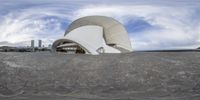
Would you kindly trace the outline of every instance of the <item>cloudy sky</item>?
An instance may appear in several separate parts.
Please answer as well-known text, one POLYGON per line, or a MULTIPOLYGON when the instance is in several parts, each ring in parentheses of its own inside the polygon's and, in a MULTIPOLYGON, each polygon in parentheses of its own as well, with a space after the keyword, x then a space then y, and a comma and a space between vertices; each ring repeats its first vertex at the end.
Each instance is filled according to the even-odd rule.
POLYGON ((112 17, 116 19, 122 23, 126 28, 129 34, 130 40, 131 38, 132 45, 135 50, 170 49, 183 49, 196 48, 200 46, 200 0, 45 0, 0 0, 0 46, 4 45, 17 46, 23 46, 30 45, 30 40, 34 39, 36 40, 41 39, 44 41, 44 45, 47 45, 51 43, 56 39, 64 35, 65 30, 72 21, 76 19, 84 16, 93 15, 100 15, 112 17))

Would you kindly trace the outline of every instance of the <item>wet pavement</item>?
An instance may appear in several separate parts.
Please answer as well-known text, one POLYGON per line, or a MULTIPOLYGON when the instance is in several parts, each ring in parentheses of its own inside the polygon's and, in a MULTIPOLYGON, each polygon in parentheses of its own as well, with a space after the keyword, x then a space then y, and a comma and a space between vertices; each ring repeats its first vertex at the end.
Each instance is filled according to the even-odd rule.
POLYGON ((200 100, 200 52, 138 52, 123 54, 103 54, 98 56, 90 55, 68 55, 45 52, 31 53, 21 53, 12 52, 8 53, 0 53, 0 100, 200 100))

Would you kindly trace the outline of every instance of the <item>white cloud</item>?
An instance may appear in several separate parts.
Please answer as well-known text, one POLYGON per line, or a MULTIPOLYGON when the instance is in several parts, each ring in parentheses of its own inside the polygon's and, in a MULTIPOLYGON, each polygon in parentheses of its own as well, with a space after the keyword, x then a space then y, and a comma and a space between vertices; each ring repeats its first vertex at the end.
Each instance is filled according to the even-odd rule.
POLYGON ((64 30, 62 29, 61 28, 61 24, 65 16, 62 14, 57 13, 53 11, 53 8, 49 9, 48 8, 41 10, 40 6, 35 8, 23 9, 10 12, 6 15, 2 16, 3 20, 0 23, 0 28, 1 32, 0 37, 0 41, 6 41, 10 43, 11 44, 15 44, 19 46, 22 46, 18 44, 21 43, 23 44, 21 45, 27 44, 25 45, 30 45, 30 40, 35 39, 35 40, 40 39, 44 40, 45 45, 48 45, 48 43, 52 43, 56 38, 60 37, 64 34, 64 30), (53 16, 57 17, 59 18, 51 18, 53 16), (47 17, 48 17, 50 18, 46 18, 47 17), (25 42, 27 43, 22 43, 25 42))
POLYGON ((200 8, 196 7, 189 7, 185 6, 185 7, 158 6, 140 5, 131 6, 131 5, 126 6, 114 5, 90 5, 92 6, 87 6, 75 12, 73 17, 75 18, 79 18, 84 16, 93 15, 100 15, 113 17, 121 22, 121 23, 126 24, 132 19, 136 18, 137 17, 141 18, 145 21, 153 26, 158 27, 160 27, 160 29, 146 30, 141 32, 129 34, 131 38, 132 44, 134 49, 138 50, 151 49, 167 49, 188 48, 195 48, 199 46, 200 46, 200 33, 199 29, 200 25, 200 18, 198 18, 194 19, 193 16, 198 16, 196 12, 195 13, 196 9, 200 9, 200 8))
MULTIPOLYGON (((64 1, 58 0, 58 2, 52 1, 46 2, 46 3, 40 0, 37 0, 30 2, 35 5, 27 6, 23 7, 14 5, 16 3, 6 3, 6 5, 1 4, 0 9, 3 7, 4 10, 0 10, 0 17, 2 21, 0 23, 0 42, 9 42, 6 44, 25 45, 29 45, 31 39, 42 39, 46 44, 51 43, 56 39, 62 36, 65 30, 60 27, 62 27, 61 23, 68 20, 68 22, 84 16, 93 15, 98 15, 109 16, 114 18, 118 20, 125 25, 129 23, 130 20, 139 18, 150 24, 151 26, 156 27, 153 29, 145 30, 138 32, 128 34, 130 35, 133 47, 135 50, 154 49, 192 48, 200 47, 200 13, 200 8, 197 1, 193 2, 184 1, 180 3, 178 0, 167 2, 169 1, 149 1, 148 3, 144 3, 144 1, 140 1, 136 0, 132 1, 123 1, 123 2, 119 0, 113 3, 105 1, 104 0, 100 3, 90 0, 85 3, 81 2, 78 3, 74 1, 74 2, 68 0, 64 1), (13 6, 18 9, 9 9, 13 6), (6 13, 5 11, 10 11, 6 13)), ((29 3, 24 1, 25 3, 29 3)))

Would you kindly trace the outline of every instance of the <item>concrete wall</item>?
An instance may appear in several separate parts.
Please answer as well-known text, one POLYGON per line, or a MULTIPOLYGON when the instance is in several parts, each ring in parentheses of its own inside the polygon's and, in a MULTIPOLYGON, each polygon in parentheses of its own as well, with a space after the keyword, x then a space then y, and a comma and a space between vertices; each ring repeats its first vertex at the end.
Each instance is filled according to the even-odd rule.
POLYGON ((52 49, 56 49, 56 48, 59 43, 59 42, 63 42, 63 40, 70 41, 74 42, 78 44, 88 52, 86 53, 95 54, 99 54, 98 49, 102 47, 104 49, 104 53, 120 53, 120 51, 112 47, 106 45, 105 41, 103 37, 103 28, 101 26, 91 25, 84 25, 86 26, 82 26, 75 29, 71 31, 65 36, 61 39, 57 40, 53 45, 54 48, 52 49))
POLYGON ((132 51, 132 48, 131 43, 129 39, 128 34, 123 25, 119 22, 114 19, 109 17, 99 16, 89 16, 85 17, 78 19, 71 23, 67 30, 66 29, 65 35, 67 34, 74 29, 75 29, 81 26, 90 25, 97 25, 103 27, 103 32, 105 40, 107 44, 116 44, 116 46, 118 46, 128 50, 128 51, 132 51))

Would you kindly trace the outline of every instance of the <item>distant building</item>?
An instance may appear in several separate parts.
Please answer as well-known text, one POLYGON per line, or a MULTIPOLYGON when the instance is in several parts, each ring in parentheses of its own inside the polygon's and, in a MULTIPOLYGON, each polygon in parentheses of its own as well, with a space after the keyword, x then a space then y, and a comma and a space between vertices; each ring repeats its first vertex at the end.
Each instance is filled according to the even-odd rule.
POLYGON ((50 45, 49 43, 48 48, 50 48, 51 50, 52 46, 51 43, 50 45))
POLYGON ((35 51, 34 40, 31 40, 31 45, 32 51, 35 51))
POLYGON ((0 52, 11 52, 16 51, 16 47, 5 46, 1 46, 3 47, 0 47, 0 52))
POLYGON ((42 40, 38 40, 38 47, 41 48, 42 46, 42 40))
POLYGON ((34 40, 31 40, 31 48, 34 48, 34 40))

